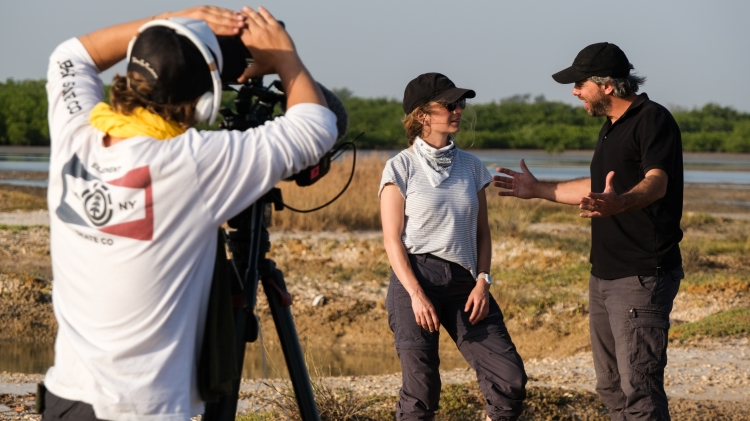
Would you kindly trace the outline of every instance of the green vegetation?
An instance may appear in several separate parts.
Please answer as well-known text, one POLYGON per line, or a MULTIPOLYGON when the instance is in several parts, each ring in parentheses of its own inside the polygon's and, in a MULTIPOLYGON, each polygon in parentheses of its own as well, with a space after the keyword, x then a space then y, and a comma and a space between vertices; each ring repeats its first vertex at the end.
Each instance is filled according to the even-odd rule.
MULTIPOLYGON (((603 118, 591 118, 582 107, 561 102, 546 100, 542 95, 534 98, 527 94, 514 96, 498 101, 470 106, 464 114, 464 129, 457 137, 458 144, 464 147, 506 149, 544 149, 548 151, 562 151, 568 149, 594 149, 603 118)), ((683 148, 687 151, 750 152, 750 113, 740 112, 732 108, 710 103, 701 108, 690 110, 675 108, 672 112, 682 131, 683 148)), ((364 148, 400 148, 405 142, 400 121, 403 116, 400 100, 380 98, 370 99, 353 97, 348 89, 342 99, 350 114, 350 133, 366 132, 359 142, 364 148)))
POLYGON ((695 337, 720 337, 750 334, 750 308, 735 308, 730 310, 714 314, 695 322, 682 324, 672 327, 669 334, 670 339, 676 339, 683 340, 695 337))
POLYGON ((49 145, 49 130, 47 122, 47 101, 44 80, 34 80, 16 81, 9 79, 4 83, 0 83, 0 145, 49 145))
MULTIPOLYGON (((464 147, 505 149, 510 148, 543 149, 554 151, 569 149, 593 149, 603 119, 590 118, 584 109, 560 102, 546 101, 542 95, 531 100, 529 95, 517 95, 500 101, 470 106, 464 114, 464 129, 457 137, 457 142, 464 147)), ((382 98, 368 99, 342 95, 344 103, 350 115, 350 125, 349 132, 353 134, 365 133, 358 141, 363 148, 390 149, 403 147, 406 143, 401 122, 404 114, 399 100, 382 98)))
POLYGON ((739 112, 730 107, 722 107, 717 104, 709 103, 700 109, 686 110, 673 110, 673 114, 681 129, 684 149, 689 151, 750 152, 750 114, 739 112))
POLYGON ((27 231, 33 228, 39 228, 38 226, 18 225, 14 225, 0 224, 0 231, 9 231, 13 232, 22 231, 27 231))
MULTIPOLYGON (((457 137, 458 144, 464 147, 504 149, 508 148, 539 149, 558 151, 569 149, 590 149, 594 147, 603 119, 589 117, 583 107, 545 99, 542 95, 534 98, 527 94, 514 96, 498 101, 470 106, 464 114, 464 129, 457 137)), ((740 112, 732 108, 710 103, 702 107, 690 110, 677 108, 672 111, 682 131, 684 150, 690 151, 750 152, 750 113, 740 112)), ((9 79, 4 83, 0 82, 0 145, 49 145, 49 133, 46 119, 47 105, 44 80, 31 80, 17 81, 9 79)), ((384 98, 357 98, 347 87, 333 90, 344 102, 350 117, 350 132, 354 135, 365 132, 358 142, 361 147, 369 149, 398 149, 406 144, 401 123, 403 116, 400 100, 384 98)), ((224 93, 224 105, 230 105, 233 94, 224 93)), ((215 128, 204 125, 200 129, 215 128)))

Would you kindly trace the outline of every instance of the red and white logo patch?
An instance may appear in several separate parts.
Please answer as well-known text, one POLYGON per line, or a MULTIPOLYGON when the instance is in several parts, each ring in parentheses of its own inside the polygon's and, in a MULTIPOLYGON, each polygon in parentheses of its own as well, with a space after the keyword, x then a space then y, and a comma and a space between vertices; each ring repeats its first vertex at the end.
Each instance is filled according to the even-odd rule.
POLYGON ((130 170, 122 177, 107 181, 93 175, 83 166, 76 155, 64 166, 62 174, 64 187, 61 203, 55 212, 63 222, 90 227, 109 234, 140 240, 150 241, 153 237, 153 201, 151 180, 149 166, 144 166, 130 170))

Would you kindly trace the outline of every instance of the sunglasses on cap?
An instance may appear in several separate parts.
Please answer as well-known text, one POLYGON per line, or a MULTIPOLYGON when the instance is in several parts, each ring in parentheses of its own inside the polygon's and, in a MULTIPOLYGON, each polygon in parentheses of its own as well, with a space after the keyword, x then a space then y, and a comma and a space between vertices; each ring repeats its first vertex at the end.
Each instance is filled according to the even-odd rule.
POLYGON ((453 112, 459 106, 462 110, 466 108, 466 100, 465 98, 461 98, 461 99, 448 103, 443 104, 449 112, 453 112))

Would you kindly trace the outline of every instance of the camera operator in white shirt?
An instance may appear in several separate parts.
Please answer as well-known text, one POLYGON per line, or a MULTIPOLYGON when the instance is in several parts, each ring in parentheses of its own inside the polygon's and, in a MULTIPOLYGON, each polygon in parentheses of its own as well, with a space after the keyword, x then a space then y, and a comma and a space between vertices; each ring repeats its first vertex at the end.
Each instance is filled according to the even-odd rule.
POLYGON ((197 361, 200 353, 219 225, 257 200, 279 181, 317 162, 337 138, 336 117, 328 108, 321 91, 301 61, 287 32, 267 10, 244 8, 240 13, 208 5, 109 27, 62 43, 51 55, 48 74, 49 115, 51 147, 48 199, 50 212, 51 253, 54 279, 53 304, 59 328, 55 346, 55 362, 46 375, 47 396, 43 419, 185 420, 205 410, 197 388, 197 361), (239 36, 256 61, 237 82, 266 74, 278 74, 287 96, 287 114, 247 131, 199 131, 192 127, 198 121, 214 122, 220 105, 223 58, 216 35, 239 36), (104 85, 97 75, 128 56, 128 74, 114 78, 110 105, 104 104, 104 85))

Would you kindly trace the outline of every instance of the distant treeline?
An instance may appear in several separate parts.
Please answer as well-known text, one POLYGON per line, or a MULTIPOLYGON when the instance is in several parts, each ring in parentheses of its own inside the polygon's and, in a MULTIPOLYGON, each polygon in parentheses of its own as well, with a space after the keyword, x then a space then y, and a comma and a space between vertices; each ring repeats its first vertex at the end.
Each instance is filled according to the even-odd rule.
MULTIPOLYGON (((590 149, 594 147, 603 118, 591 118, 581 106, 546 100, 543 96, 518 95, 495 102, 471 105, 465 112, 462 129, 457 139, 461 146, 471 145, 475 148, 521 149, 544 149, 550 151, 560 151, 568 149, 590 149)), ((732 108, 710 103, 701 108, 671 110, 682 131, 683 147, 687 151, 750 152, 750 113, 740 112, 732 108)), ((0 82, 0 145, 48 145, 47 102, 43 80, 16 81, 9 79, 4 83, 0 82)), ((354 96, 350 90, 344 88, 334 90, 344 103, 349 113, 351 135, 364 134, 357 142, 361 148, 378 149, 398 149, 406 146, 401 121, 403 114, 400 101, 386 98, 362 98, 354 96)), ((230 96, 225 95, 225 104, 231 104, 230 96)))
POLYGON ((32 80, 16 81, 9 79, 4 83, 0 83, 0 145, 49 145, 49 129, 47 121, 47 101, 44 80, 32 80))
MULTIPOLYGON (((462 146, 472 145, 476 148, 513 149, 544 149, 550 151, 560 151, 574 149, 594 149, 604 118, 591 118, 582 106, 547 100, 542 96, 517 95, 495 102, 471 105, 464 113, 464 120, 457 141, 462 146)), ((750 152, 750 113, 740 112, 732 108, 710 103, 701 108, 671 110, 681 129, 684 150, 694 152, 750 152)), ((406 143, 401 122, 403 111, 399 100, 380 98, 361 98, 353 96, 346 90, 337 90, 349 113, 350 119, 349 133, 353 135, 365 132, 358 142, 363 148, 387 149, 402 148, 406 143)))

